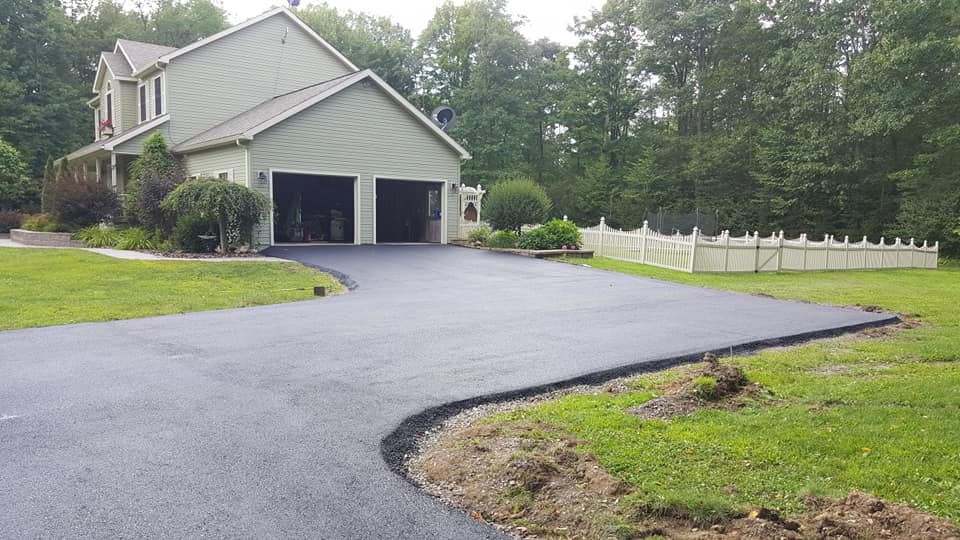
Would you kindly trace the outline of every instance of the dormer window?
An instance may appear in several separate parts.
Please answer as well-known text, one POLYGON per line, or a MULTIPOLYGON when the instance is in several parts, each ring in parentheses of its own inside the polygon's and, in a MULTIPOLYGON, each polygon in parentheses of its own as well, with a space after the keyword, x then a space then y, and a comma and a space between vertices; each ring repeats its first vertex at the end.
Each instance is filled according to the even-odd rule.
POLYGON ((149 105, 147 97, 147 87, 146 83, 139 83, 138 88, 139 122, 145 122, 148 117, 148 109, 149 105))
POLYGON ((162 74, 153 78, 153 108, 154 116, 160 116, 163 112, 164 107, 163 82, 162 74))

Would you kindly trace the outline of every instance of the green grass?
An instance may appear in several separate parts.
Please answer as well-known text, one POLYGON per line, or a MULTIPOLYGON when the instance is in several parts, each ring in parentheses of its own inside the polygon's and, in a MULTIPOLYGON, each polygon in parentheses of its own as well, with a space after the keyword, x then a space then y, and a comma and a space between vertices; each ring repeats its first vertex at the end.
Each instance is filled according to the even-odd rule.
POLYGON ((803 495, 842 496, 856 489, 960 521, 960 287, 960 269, 846 272, 727 275, 690 275, 598 258, 590 266, 691 284, 825 303, 876 305, 912 315, 930 325, 881 337, 856 339, 842 338, 736 359, 751 380, 761 382, 773 395, 736 411, 702 410, 690 416, 667 421, 642 421, 623 412, 624 408, 650 399, 656 393, 656 383, 642 378, 632 386, 639 390, 619 394, 570 396, 495 417, 496 422, 540 421, 589 442, 586 446, 608 470, 635 487, 625 503, 652 511, 681 512, 707 521, 757 504, 796 514, 804 509, 803 495))
POLYGON ((312 286, 323 285, 337 292, 344 288, 330 275, 293 263, 253 262, 149 261, 121 260, 78 250, 3 248, 0 254, 0 330, 71 323, 101 321, 278 303, 312 298, 312 286))

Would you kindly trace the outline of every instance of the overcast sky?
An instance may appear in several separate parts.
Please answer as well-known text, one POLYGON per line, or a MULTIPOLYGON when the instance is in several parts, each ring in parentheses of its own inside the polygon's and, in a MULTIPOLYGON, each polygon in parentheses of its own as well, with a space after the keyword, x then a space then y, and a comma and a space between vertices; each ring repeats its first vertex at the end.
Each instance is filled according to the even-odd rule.
MULTIPOLYGON (((591 9, 599 8, 603 3, 598 0, 509 0, 509 12, 525 17, 527 22, 521 30, 526 37, 532 41, 545 36, 564 45, 575 45, 577 40, 574 35, 567 29, 573 22, 575 16, 587 16, 591 9)), ((441 4, 443 0, 327 0, 327 3, 343 11, 350 9, 388 17, 410 30, 415 39, 432 17, 437 6, 441 4)), ((229 12, 231 22, 236 23, 254 16, 279 4, 279 0, 222 0, 224 8, 229 12)), ((301 0, 302 6, 314 3, 309 0, 301 0)), ((455 0, 459 4, 463 2, 455 0)))

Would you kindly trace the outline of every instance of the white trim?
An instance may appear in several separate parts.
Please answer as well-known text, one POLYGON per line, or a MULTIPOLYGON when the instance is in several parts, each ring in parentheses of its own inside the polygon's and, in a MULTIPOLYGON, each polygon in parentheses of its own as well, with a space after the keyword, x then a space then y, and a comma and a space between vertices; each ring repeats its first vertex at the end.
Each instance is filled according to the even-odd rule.
POLYGON ((119 136, 109 139, 107 143, 104 144, 103 149, 113 151, 114 147, 135 137, 141 134, 165 123, 169 120, 169 116, 164 114, 138 126, 131 130, 125 132, 119 136))
POLYGON ((318 95, 295 106, 244 132, 238 138, 245 139, 253 139, 255 135, 287 119, 337 93, 365 79, 370 78, 391 97, 400 104, 445 142, 460 154, 461 159, 471 159, 470 154, 458 143, 447 134, 436 126, 430 119, 410 103, 371 70, 367 69, 350 76, 344 77, 342 81, 318 95))
POLYGON ((151 98, 150 108, 151 118, 160 116, 167 113, 167 94, 166 90, 164 72, 162 71, 158 74, 150 78, 150 92, 151 98), (161 98, 161 109, 160 113, 156 113, 156 82, 159 78, 160 82, 161 98))
POLYGON ((233 182, 234 180, 234 168, 228 168, 230 169, 217 170, 212 173, 212 177, 216 179, 220 179, 220 174, 226 174, 227 176, 226 180, 233 182))
MULTIPOLYGON (((175 58, 223 38, 278 14, 284 14, 304 31, 349 68, 353 70, 359 69, 341 53, 316 33, 304 22, 286 7, 278 7, 247 20, 206 38, 197 41, 191 44, 161 56, 157 60, 156 64, 166 64, 175 58)), ((155 66, 151 64, 133 74, 137 76, 155 66)))
POLYGON ((150 119, 149 96, 149 92, 146 81, 139 81, 137 85, 137 106, 138 124, 142 124, 150 119), (143 91, 141 94, 141 88, 143 91))
POLYGON ((102 81, 101 74, 102 76, 101 67, 105 67, 110 76, 111 80, 116 80, 130 82, 135 82, 139 80, 135 77, 129 76, 117 76, 112 70, 109 65, 104 59, 102 51, 101 53, 95 74, 95 78, 92 89, 92 93, 99 94, 99 87, 102 85, 98 84, 102 81))
POLYGON ((197 180, 201 177, 200 176, 199 174, 191 174, 193 175, 189 175, 185 178, 188 180, 197 180))
POLYGON ((360 175, 358 174, 323 172, 309 171, 289 169, 278 169, 268 168, 268 186, 269 198, 271 203, 270 222, 270 235, 269 246, 275 246, 275 236, 273 212, 274 196, 274 173, 283 174, 290 174, 347 178, 352 178, 354 185, 354 199, 355 211, 353 228, 354 230, 354 245, 360 245, 360 231, 361 227, 358 208, 360 175))
MULTIPOLYGON (((117 154, 111 154, 111 184, 114 189, 116 189, 118 185, 117 172, 117 154)), ((98 181, 99 183, 99 176, 98 181)))
MULTIPOLYGON (((377 228, 377 184, 378 180, 391 181, 404 181, 424 183, 437 183, 441 184, 441 231, 440 245, 448 244, 447 231, 448 221, 449 217, 447 211, 447 199, 448 195, 447 190, 450 182, 452 181, 433 178, 428 179, 415 177, 396 176, 380 174, 373 175, 373 234, 374 244, 377 244, 376 234, 377 228)), ((429 244, 434 242, 415 242, 415 244, 429 244)))
POLYGON ((289 118, 329 97, 359 81, 365 78, 369 70, 363 70, 345 77, 337 84, 317 95, 307 100, 302 102, 287 110, 247 130, 238 137, 241 139, 253 139, 255 135, 289 118))

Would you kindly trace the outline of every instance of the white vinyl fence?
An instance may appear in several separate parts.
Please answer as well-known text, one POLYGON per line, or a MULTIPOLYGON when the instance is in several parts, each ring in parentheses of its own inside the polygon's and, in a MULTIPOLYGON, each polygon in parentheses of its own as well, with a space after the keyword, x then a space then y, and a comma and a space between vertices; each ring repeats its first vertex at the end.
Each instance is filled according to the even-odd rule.
POLYGON ((784 239, 783 232, 762 238, 757 233, 734 237, 725 232, 716 237, 702 236, 696 228, 691 235, 664 235, 649 229, 646 222, 641 229, 626 231, 610 228, 601 217, 600 225, 581 229, 585 248, 594 250, 596 255, 691 273, 706 272, 774 272, 782 270, 803 271, 902 268, 937 268, 938 254, 938 243, 917 245, 912 238, 909 243, 904 243, 898 238, 890 245, 882 237, 877 245, 864 238, 852 243, 846 236, 840 241, 827 234, 822 241, 810 241, 804 233, 797 239, 784 239))

